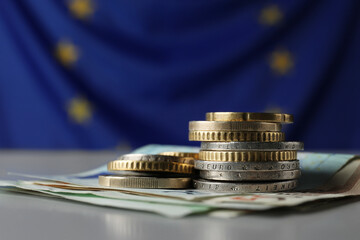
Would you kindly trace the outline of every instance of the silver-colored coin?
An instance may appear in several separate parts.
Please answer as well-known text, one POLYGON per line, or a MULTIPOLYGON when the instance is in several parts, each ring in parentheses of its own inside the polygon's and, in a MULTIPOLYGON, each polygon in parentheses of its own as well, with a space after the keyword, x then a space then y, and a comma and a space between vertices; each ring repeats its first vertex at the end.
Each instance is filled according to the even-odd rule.
POLYGON ((250 171, 281 170, 295 170, 300 168, 299 160, 285 161, 251 162, 224 162, 210 161, 196 160, 194 168, 199 170, 222 171, 250 171))
POLYGON ((281 131, 282 127, 283 126, 279 123, 275 123, 257 122, 247 122, 227 121, 190 121, 189 124, 189 131, 264 131, 262 132, 271 131, 277 131, 275 132, 281 131))
POLYGON ((164 155, 148 154, 126 154, 118 157, 116 160, 136 161, 149 161, 153 162, 157 161, 166 162, 178 162, 188 164, 193 164, 193 158, 186 157, 168 156, 164 155))
POLYGON ((293 151, 298 150, 304 150, 304 144, 301 142, 202 142, 201 145, 201 150, 214 151, 227 151, 225 150, 234 151, 249 151, 247 150, 256 151, 274 151, 289 150, 293 151))
POLYGON ((108 175, 99 176, 99 184, 102 186, 120 188, 131 188, 154 189, 180 189, 189 188, 191 184, 191 178, 167 178, 145 177, 126 176, 108 175))
POLYGON ((295 179, 299 178, 301 174, 300 170, 291 170, 289 171, 243 171, 239 172, 229 171, 200 171, 200 177, 204 179, 212 180, 225 181, 273 181, 288 180, 295 179))
POLYGON ((209 191, 214 192, 242 193, 265 192, 275 192, 288 191, 294 189, 297 185, 297 180, 293 180, 273 182, 263 183, 265 182, 259 183, 243 183, 223 182, 211 181, 200 179, 194 181, 194 186, 196 189, 209 191))

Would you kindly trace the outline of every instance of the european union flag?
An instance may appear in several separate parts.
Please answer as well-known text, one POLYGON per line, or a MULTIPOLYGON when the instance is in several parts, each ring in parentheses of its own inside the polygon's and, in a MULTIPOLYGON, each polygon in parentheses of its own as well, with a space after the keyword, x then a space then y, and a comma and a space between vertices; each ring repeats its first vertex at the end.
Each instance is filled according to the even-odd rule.
POLYGON ((187 144, 187 128, 189 120, 202 120, 209 111, 242 111, 251 112, 276 111, 295 114, 295 124, 286 129, 287 139, 304 140, 307 149, 359 149, 360 145, 360 97, 360 0, 347 0, 235 1, 231 0, 213 1, 183 1, 139 0, 135 1, 65 0, 58 1, 36 0, 1 0, 0 8, 0 148, 113 148, 120 145, 129 145, 133 147, 149 143, 187 144))

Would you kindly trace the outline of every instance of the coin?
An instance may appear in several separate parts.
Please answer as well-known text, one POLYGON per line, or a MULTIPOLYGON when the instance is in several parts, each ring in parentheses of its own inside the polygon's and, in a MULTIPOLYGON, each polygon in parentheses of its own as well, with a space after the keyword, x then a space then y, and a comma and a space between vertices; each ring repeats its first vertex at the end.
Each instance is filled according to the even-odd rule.
POLYGON ((201 145, 201 150, 218 151, 230 150, 234 151, 238 150, 265 151, 288 150, 303 150, 305 145, 301 142, 202 142, 201 145))
POLYGON ((103 175, 99 177, 99 184, 103 186, 109 187, 122 188, 137 188, 150 189, 148 188, 155 189, 153 188, 162 189, 181 189, 190 187, 191 178, 167 178, 145 177, 118 176, 112 175, 103 175))
POLYGON ((254 122, 245 122, 225 121, 190 121, 189 124, 189 130, 192 131, 263 131, 261 132, 273 131, 278 132, 276 131, 281 131, 281 124, 279 123, 254 122))
POLYGON ((121 170, 119 171, 108 171, 111 173, 115 175, 124 176, 135 176, 152 177, 156 177, 161 178, 168 177, 181 177, 179 178, 185 177, 189 177, 189 174, 173 173, 169 172, 165 172, 147 171, 133 171, 125 170, 121 170))
POLYGON ((259 192, 274 192, 287 191, 293 189, 297 186, 297 180, 280 181, 276 182, 260 183, 241 183, 225 182, 221 182, 199 179, 194 181, 194 186, 196 189, 209 191, 216 192, 242 193, 259 192))
POLYGON ((193 158, 181 157, 164 155, 150 154, 124 154, 126 155, 122 155, 117 158, 117 162, 119 160, 139 161, 162 162, 176 162, 188 164, 193 164, 194 159, 193 158))
POLYGON ((288 114, 272 113, 261 113, 239 112, 209 112, 207 113, 206 114, 206 120, 209 121, 256 121, 263 122, 284 123, 293 123, 293 115, 288 114))
POLYGON ((169 172, 176 173, 189 174, 193 173, 194 168, 194 164, 187 164, 179 162, 157 161, 140 161, 120 160, 117 160, 109 162, 107 166, 109 171, 130 171, 161 172, 169 172))
POLYGON ((199 158, 199 153, 185 152, 161 152, 163 153, 159 153, 158 155, 171 156, 179 157, 183 157, 197 159, 199 158))
POLYGON ((298 160, 287 161, 261 162, 220 162, 212 161, 196 160, 194 168, 200 170, 223 171, 240 171, 247 170, 251 171, 274 170, 292 170, 299 169, 300 165, 298 160))
POLYGON ((224 142, 238 141, 242 142, 279 142, 285 140, 285 134, 282 132, 245 132, 225 131, 189 131, 189 141, 201 141, 224 142))
POLYGON ((204 179, 212 180, 225 181, 265 181, 274 180, 272 181, 285 180, 296 179, 300 177, 300 170, 295 170, 283 171, 285 170, 277 171, 208 171, 200 171, 200 177, 204 179))
POLYGON ((253 162, 260 161, 280 161, 297 160, 297 151, 205 151, 201 150, 199 154, 200 160, 213 161, 221 161, 240 162, 255 161, 253 162))

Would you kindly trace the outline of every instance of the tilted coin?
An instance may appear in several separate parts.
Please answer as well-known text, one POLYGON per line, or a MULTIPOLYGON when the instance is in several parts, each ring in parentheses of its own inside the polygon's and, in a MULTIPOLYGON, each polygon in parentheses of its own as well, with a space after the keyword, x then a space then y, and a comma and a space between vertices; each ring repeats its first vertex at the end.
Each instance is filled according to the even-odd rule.
POLYGON ((303 150, 305 145, 301 142, 202 142, 201 145, 201 150, 218 151, 230 150, 234 151, 241 150, 246 151, 244 150, 261 151, 265 151, 288 150, 292 150, 294 151, 299 150, 303 150))
POLYGON ((264 122, 285 123, 293 123, 293 115, 288 114, 276 113, 261 113, 239 112, 209 112, 207 113, 206 114, 206 120, 209 121, 255 121, 264 122))
POLYGON ((275 182, 259 183, 244 183, 224 182, 205 180, 201 179, 193 180, 194 182, 194 186, 196 189, 209 191, 216 192, 242 193, 263 192, 274 192, 287 191, 293 189, 297 186, 297 180, 279 181, 275 182))
POLYGON ((254 122, 245 122, 225 121, 190 121, 189 124, 189 130, 192 131, 263 131, 261 132, 273 131, 278 132, 276 131, 281 131, 281 124, 279 123, 254 122))
POLYGON ((128 176, 124 177, 123 176, 107 175, 99 176, 99 184, 103 186, 109 187, 122 188, 127 188, 160 189, 180 189, 189 188, 191 183, 191 178, 167 178, 145 177, 132 177, 128 176))
POLYGON ((187 152, 163 152, 158 154, 159 155, 170 156, 181 157, 197 159, 199 158, 199 153, 187 152))
POLYGON ((260 161, 280 161, 297 160, 297 151, 205 151, 201 150, 199 154, 200 160, 211 161, 223 161, 240 162, 255 161, 253 162, 260 161))
POLYGON ((158 161, 140 161, 120 160, 117 160, 109 162, 107 166, 109 171, 134 171, 157 172, 169 172, 176 173, 189 174, 193 173, 194 168, 194 164, 188 164, 180 162, 158 161))
POLYGON ((206 171, 200 171, 200 177, 204 179, 212 180, 225 181, 272 181, 286 180, 295 179, 299 178, 301 173, 300 170, 277 171, 236 171, 238 172, 232 171, 210 171, 204 170, 206 171))
POLYGON ((157 162, 155 161, 162 162, 176 162, 188 164, 193 164, 193 158, 182 157, 174 156, 163 155, 153 154, 124 154, 126 155, 122 155, 117 158, 116 161, 122 160, 135 161, 144 161, 157 162))
POLYGON ((281 132, 256 132, 248 131, 250 132, 221 131, 189 131, 189 141, 200 141, 223 142, 229 142, 233 141, 248 142, 280 142, 285 140, 285 133, 281 132))
POLYGON ((246 170, 250 171, 277 170, 295 170, 300 168, 299 160, 286 161, 260 162, 222 162, 212 161, 196 160, 194 168, 200 170, 223 171, 242 171, 246 170))

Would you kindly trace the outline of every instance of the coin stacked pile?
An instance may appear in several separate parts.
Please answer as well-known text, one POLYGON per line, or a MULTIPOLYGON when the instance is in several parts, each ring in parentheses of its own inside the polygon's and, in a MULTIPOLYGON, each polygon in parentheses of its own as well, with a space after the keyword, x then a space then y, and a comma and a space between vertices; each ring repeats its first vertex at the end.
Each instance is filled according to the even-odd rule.
POLYGON ((99 184, 108 187, 131 188, 146 188, 169 189, 176 189, 189 188, 191 185, 191 179, 194 169, 194 158, 198 158, 198 153, 163 152, 157 155, 151 154, 130 154, 122 155, 117 159, 108 163, 108 171, 114 174, 110 175, 105 175, 99 176, 99 184))
POLYGON ((258 113, 230 112, 214 112, 206 114, 206 121, 191 121, 189 124, 189 141, 202 141, 199 156, 199 160, 195 161, 195 169, 198 169, 200 178, 194 180, 194 188, 219 192, 273 192, 290 190, 296 187, 298 178, 300 177, 299 161, 297 159, 297 150, 303 150, 303 143, 299 142, 285 142, 285 135, 282 131, 282 124, 293 123, 293 116, 288 114, 258 113))

